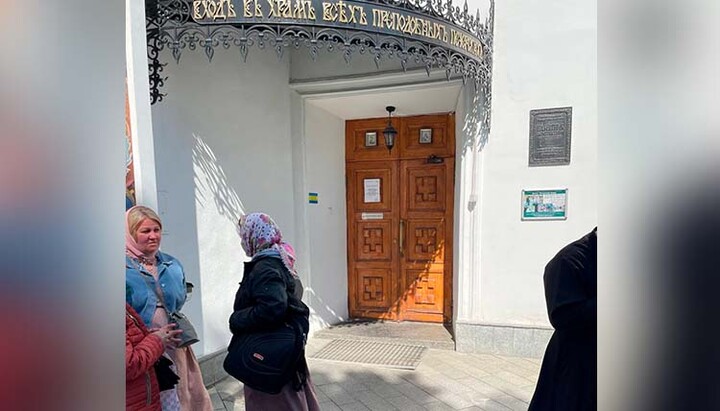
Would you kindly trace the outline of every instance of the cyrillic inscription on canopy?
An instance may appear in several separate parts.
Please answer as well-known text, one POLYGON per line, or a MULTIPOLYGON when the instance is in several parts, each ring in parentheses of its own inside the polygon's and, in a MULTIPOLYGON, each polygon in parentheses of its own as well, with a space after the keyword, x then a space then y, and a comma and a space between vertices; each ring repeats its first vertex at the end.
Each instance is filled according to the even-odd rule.
POLYGON ((425 14, 387 4, 364 1, 342 0, 196 0, 192 2, 192 19, 200 25, 235 24, 255 24, 296 25, 341 28, 358 30, 420 40, 451 49, 478 60, 482 59, 484 51, 482 42, 479 38, 463 28, 425 14))

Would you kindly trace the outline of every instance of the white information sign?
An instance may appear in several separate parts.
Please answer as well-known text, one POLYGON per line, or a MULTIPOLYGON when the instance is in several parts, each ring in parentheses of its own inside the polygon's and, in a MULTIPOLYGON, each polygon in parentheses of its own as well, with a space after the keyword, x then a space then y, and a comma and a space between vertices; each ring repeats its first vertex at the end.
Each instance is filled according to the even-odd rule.
POLYGON ((380 191, 380 179, 364 179, 364 203, 377 203, 381 202, 380 191))

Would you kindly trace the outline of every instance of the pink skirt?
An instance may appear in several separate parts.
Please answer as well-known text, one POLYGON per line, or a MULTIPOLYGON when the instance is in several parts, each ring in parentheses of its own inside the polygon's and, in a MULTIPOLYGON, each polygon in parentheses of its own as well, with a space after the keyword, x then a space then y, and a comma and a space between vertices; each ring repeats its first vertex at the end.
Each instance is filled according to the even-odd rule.
POLYGON ((309 373, 308 373, 306 385, 299 391, 295 391, 291 383, 286 384, 279 394, 270 394, 255 390, 245 386, 244 391, 245 405, 246 411, 275 411, 279 410, 296 411, 320 411, 320 408, 309 373))

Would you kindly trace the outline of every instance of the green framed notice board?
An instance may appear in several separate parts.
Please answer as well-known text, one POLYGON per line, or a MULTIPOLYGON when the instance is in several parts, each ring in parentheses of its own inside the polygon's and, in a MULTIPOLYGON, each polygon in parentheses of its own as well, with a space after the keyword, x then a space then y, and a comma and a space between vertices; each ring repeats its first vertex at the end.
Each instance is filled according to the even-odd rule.
POLYGON ((563 220, 567 219, 567 195, 568 189, 533 190, 522 190, 521 201, 521 220, 563 220))

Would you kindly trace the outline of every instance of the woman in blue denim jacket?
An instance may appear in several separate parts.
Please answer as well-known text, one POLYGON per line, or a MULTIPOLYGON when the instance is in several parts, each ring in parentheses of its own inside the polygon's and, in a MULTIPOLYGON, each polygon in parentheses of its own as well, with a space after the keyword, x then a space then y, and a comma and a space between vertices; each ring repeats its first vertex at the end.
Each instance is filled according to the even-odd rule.
MULTIPOLYGON (((179 261, 170 255, 159 251, 162 234, 162 224, 160 218, 152 209, 142 206, 136 206, 129 209, 126 214, 126 300, 140 315, 144 323, 151 331, 169 323, 169 314, 180 311, 186 300, 186 287, 184 270, 179 261)), ((160 392, 163 411, 187 410, 212 411, 212 406, 209 394, 205 388, 199 366, 191 347, 187 346, 182 348, 168 348, 166 352, 175 364, 176 372, 180 379, 175 389, 160 392)))
POLYGON ((156 256, 157 260, 157 278, 136 259, 126 256, 126 288, 128 302, 138 311, 146 325, 151 323, 157 307, 161 307, 162 303, 155 292, 150 287, 162 289, 166 312, 179 312, 186 300, 186 292, 184 270, 179 261, 171 255, 158 251, 156 256))

